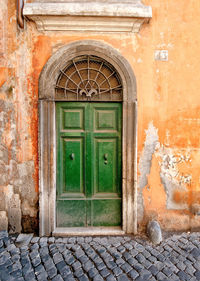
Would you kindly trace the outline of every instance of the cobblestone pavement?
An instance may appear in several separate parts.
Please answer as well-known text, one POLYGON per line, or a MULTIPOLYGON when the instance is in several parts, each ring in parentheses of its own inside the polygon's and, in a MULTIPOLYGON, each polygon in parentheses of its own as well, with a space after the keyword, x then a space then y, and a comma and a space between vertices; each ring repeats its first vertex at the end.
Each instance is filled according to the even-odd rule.
POLYGON ((61 238, 33 237, 30 243, 26 246, 19 246, 16 242, 16 237, 8 236, 7 232, 2 231, 0 234, 0 281, 19 281, 26 280, 30 281, 34 280, 43 281, 48 280, 57 281, 68 280, 66 281, 78 280, 82 281, 91 280, 98 281, 103 280, 110 281, 115 280, 120 281, 133 280, 142 281, 165 280, 173 281, 176 280, 200 280, 200 233, 183 233, 180 235, 174 235, 164 240, 159 246, 154 246, 149 242, 143 239, 136 237, 124 236, 110 237, 75 237, 61 238))

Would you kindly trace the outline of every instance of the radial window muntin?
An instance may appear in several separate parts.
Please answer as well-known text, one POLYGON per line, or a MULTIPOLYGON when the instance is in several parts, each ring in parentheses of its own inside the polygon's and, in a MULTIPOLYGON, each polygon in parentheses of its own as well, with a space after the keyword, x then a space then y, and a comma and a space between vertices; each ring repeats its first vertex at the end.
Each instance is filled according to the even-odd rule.
POLYGON ((123 97, 122 92, 122 83, 119 75, 114 67, 110 63, 103 59, 99 57, 92 55, 84 55, 73 58, 67 64, 64 69, 60 69, 60 73, 57 80, 55 88, 56 92, 56 99, 75 100, 83 100, 106 101, 122 101, 123 97))

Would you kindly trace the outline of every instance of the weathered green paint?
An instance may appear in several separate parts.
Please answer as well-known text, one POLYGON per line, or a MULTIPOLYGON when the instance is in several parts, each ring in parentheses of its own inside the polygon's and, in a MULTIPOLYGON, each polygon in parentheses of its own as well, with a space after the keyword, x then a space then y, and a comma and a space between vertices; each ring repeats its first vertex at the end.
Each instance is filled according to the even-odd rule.
POLYGON ((57 194, 56 203, 57 227, 88 226, 116 226, 121 225, 121 103, 62 102, 56 102, 57 148, 57 194))

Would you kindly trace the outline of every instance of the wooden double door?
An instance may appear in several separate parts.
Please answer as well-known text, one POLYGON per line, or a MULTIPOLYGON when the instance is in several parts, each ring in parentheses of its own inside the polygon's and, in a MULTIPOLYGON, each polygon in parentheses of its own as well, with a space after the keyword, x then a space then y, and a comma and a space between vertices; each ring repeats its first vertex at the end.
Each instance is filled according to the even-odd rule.
POLYGON ((121 177, 122 173, 122 130, 121 126, 122 122, 122 103, 71 102, 56 102, 56 109, 57 167, 56 214, 56 227, 79 227, 102 226, 120 226, 122 219, 122 191, 121 187, 122 181, 121 177))

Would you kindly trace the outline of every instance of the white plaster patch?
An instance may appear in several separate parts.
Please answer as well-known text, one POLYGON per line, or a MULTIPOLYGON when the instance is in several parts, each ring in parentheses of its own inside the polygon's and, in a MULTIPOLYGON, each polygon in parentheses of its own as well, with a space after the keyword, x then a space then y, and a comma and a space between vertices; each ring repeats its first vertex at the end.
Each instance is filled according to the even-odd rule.
POLYGON ((186 186, 191 183, 191 179, 192 179, 191 175, 187 174, 184 174, 179 170, 178 165, 182 163, 187 163, 191 162, 190 153, 189 151, 183 153, 179 152, 176 153, 173 149, 165 147, 166 146, 161 146, 159 150, 156 151, 156 157, 159 157, 161 160, 159 164, 160 164, 160 174, 161 180, 164 186, 167 196, 167 208, 170 209, 186 209, 188 208, 187 204, 176 203, 173 199, 173 195, 175 190, 183 191, 187 191, 187 187, 186 186))
POLYGON ((140 172, 139 183, 138 200, 138 212, 137 210, 138 216, 138 221, 141 221, 143 217, 143 201, 142 190, 148 183, 148 176, 150 173, 151 166, 152 156, 154 153, 157 146, 158 144, 159 146, 158 139, 158 129, 154 127, 153 122, 150 122, 147 130, 145 130, 146 136, 146 137, 142 154, 139 161, 139 170, 140 172))
POLYGON ((144 188, 147 184, 147 176, 149 175, 151 166, 152 155, 153 155, 155 151, 156 145, 158 145, 158 129, 154 127, 153 122, 150 122, 147 130, 145 130, 146 134, 146 140, 145 138, 144 148, 142 154, 140 158, 139 165, 140 177, 139 182, 139 186, 140 188, 144 188))
POLYGON ((160 156, 162 160, 162 161, 160 164, 161 168, 161 172, 170 179, 176 179, 177 182, 176 183, 180 185, 186 183, 190 182, 191 176, 189 175, 183 175, 178 169, 178 164, 191 162, 190 151, 186 152, 183 154, 180 152, 175 153, 173 149, 167 148, 164 146, 162 146, 156 154, 160 156))

